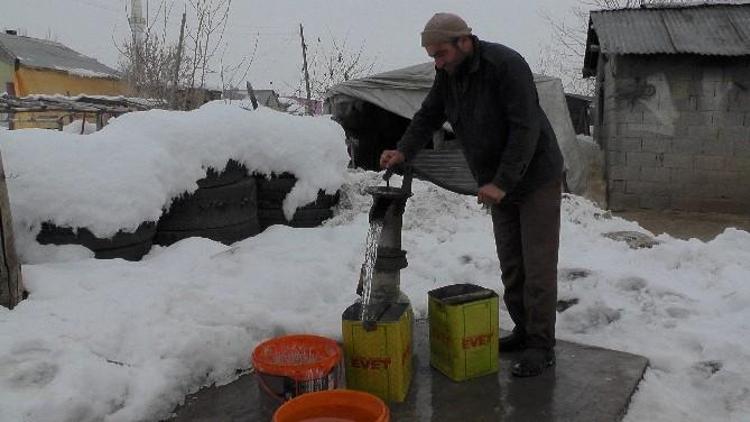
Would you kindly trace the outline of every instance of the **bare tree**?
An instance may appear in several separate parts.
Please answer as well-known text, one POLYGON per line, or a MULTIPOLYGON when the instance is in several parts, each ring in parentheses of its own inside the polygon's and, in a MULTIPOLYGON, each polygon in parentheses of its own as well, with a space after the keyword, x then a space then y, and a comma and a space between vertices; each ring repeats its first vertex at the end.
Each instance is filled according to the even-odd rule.
MULTIPOLYGON (((317 99, 322 98, 330 87, 341 82, 370 75, 375 67, 376 59, 365 57, 364 52, 364 42, 357 49, 352 49, 346 36, 342 42, 329 33, 330 40, 326 43, 318 36, 309 60, 309 71, 312 96, 317 99)), ((303 93, 304 81, 302 78, 295 92, 303 93)))
POLYGON ((243 55, 239 63, 235 65, 225 65, 224 59, 226 51, 226 47, 222 55, 222 59, 220 65, 220 76, 222 88, 225 99, 231 101, 233 98, 233 93, 237 90, 240 83, 245 80, 255 59, 261 34, 257 33, 253 46, 248 55, 243 55))
POLYGON ((194 14, 195 27, 188 30, 188 38, 192 41, 191 46, 192 59, 189 65, 188 88, 201 93, 206 86, 206 75, 213 71, 210 67, 211 63, 222 43, 226 27, 230 14, 232 0, 188 0, 194 14))
POLYGON ((121 55, 119 67, 132 95, 166 100, 169 92, 169 81, 176 64, 177 49, 174 43, 169 40, 168 33, 169 16, 175 0, 168 3, 166 0, 162 0, 159 5, 155 14, 147 24, 142 37, 130 37, 123 43, 114 42, 121 55), (157 23, 162 23, 160 31, 156 28, 157 23))
POLYGON ((584 79, 581 74, 581 70, 585 53, 590 10, 618 9, 692 3, 688 0, 579 0, 578 4, 572 8, 567 19, 542 12, 542 16, 552 30, 551 40, 541 47, 539 59, 536 68, 538 72, 561 78, 566 91, 576 93, 590 95, 594 93, 594 82, 590 79, 584 79))
MULTIPOLYGON (((188 0, 189 23, 186 27, 187 48, 180 52, 178 39, 170 30, 175 0, 161 0, 155 14, 146 17, 146 27, 138 37, 132 37, 121 43, 114 42, 121 54, 120 68, 129 87, 132 95, 168 100, 176 108, 192 108, 204 102, 208 76, 213 72, 219 49, 224 45, 224 34, 230 14, 232 0, 188 0), (175 71, 178 75, 175 82, 175 71), (175 95, 179 91, 181 95, 175 95)), ((234 73, 239 74, 239 69, 247 69, 253 60, 243 57, 234 73)), ((219 73, 225 73, 230 69, 224 69, 222 54, 219 73)))

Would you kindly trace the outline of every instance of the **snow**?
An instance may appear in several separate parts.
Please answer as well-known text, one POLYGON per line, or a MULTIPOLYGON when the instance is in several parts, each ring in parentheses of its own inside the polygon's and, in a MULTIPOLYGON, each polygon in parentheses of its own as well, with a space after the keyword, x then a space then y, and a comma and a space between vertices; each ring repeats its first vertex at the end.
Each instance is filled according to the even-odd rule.
MULTIPOLYGON (((163 100, 152 98, 132 97, 120 95, 113 96, 109 95, 99 95, 83 94, 71 96, 56 94, 34 94, 26 96, 20 98, 24 100, 42 100, 68 102, 84 101, 91 99, 98 100, 102 100, 106 102, 123 102, 134 103, 142 106, 145 108, 158 108, 165 104, 163 100)), ((0 95, 6 95, 4 92, 0 95)))
POLYGON ((279 97, 279 102, 283 105, 287 107, 287 113, 300 116, 308 114, 308 112, 304 104, 301 103, 292 98, 286 97, 279 97))
MULTIPOLYGON (((378 173, 351 171, 345 174, 341 203, 334 217, 322 227, 302 230, 275 225, 259 235, 230 246, 199 238, 187 239, 166 248, 156 248, 142 261, 98 260, 62 254, 59 262, 23 266, 23 273, 31 296, 12 311, 0 309, 0 421, 112 421, 157 420, 166 416, 186 395, 204 385, 233 381, 237 369, 248 367, 251 348, 266 338, 292 332, 314 333, 340 339, 340 313, 356 299, 355 288, 363 259, 370 197, 363 193, 364 187, 382 182, 378 173)), ((647 232, 635 223, 611 216, 581 197, 567 196, 563 202, 559 290, 561 299, 577 298, 580 302, 558 315, 558 338, 640 354, 652 362, 624 420, 666 421, 747 420, 750 409, 750 233, 730 228, 710 242, 678 240, 662 234, 654 249, 631 249, 624 243, 602 237, 602 233, 621 230, 647 232)), ((409 265, 402 273, 402 287, 413 303, 417 318, 426 317, 427 291, 446 284, 469 282, 499 290, 499 267, 494 251, 490 217, 472 198, 457 195, 418 180, 404 216, 403 244, 408 253, 409 265)), ((511 329, 508 314, 501 312, 501 327, 511 329)))
POLYGON ((76 120, 63 127, 62 131, 67 133, 80 134, 87 135, 96 132, 97 127, 96 123, 86 122, 82 120, 76 120))
POLYGON ((78 68, 70 68, 58 66, 54 66, 54 69, 62 71, 74 76, 77 76, 87 78, 105 78, 110 79, 117 78, 116 74, 101 72, 93 71, 88 69, 78 68))
MULTIPOLYGON (((14 221, 14 232, 24 263, 22 274, 31 296, 12 311, 0 307, 0 421, 113 421, 158 420, 165 417, 188 394, 207 384, 232 382, 238 369, 248 368, 251 349, 262 340, 285 333, 308 332, 340 339, 340 312, 357 299, 355 291, 364 253, 371 199, 363 188, 383 182, 379 173, 348 170, 343 131, 327 117, 297 117, 263 108, 248 112, 246 103, 212 102, 193 112, 150 111, 126 114, 92 135, 40 130, 0 131, 0 141, 14 221), (231 157, 262 174, 293 172, 300 180, 284 203, 288 216, 297 207, 315 199, 318 189, 343 191, 336 215, 322 227, 307 230, 276 226, 229 247, 206 239, 190 238, 168 247, 156 247, 140 262, 93 259, 91 251, 79 246, 38 245, 34 240, 41 222, 88 228, 101 237, 157 219, 175 196, 194 189, 209 167, 222 168, 231 157)), ((630 249, 625 243, 605 238, 602 233, 627 230, 649 233, 635 223, 616 218, 581 197, 566 196, 563 203, 560 258, 559 298, 578 302, 558 315, 558 338, 644 355, 652 362, 624 420, 629 421, 659 421, 748 420, 750 404, 750 233, 730 228, 710 242, 658 236, 659 244, 651 249, 630 249)), ((417 318, 426 317, 428 290, 448 284, 470 282, 500 291, 499 266, 495 255, 490 216, 472 199, 417 180, 404 214, 403 243, 410 265, 402 272, 402 287, 413 303, 417 318)), ((501 327, 511 329, 509 315, 501 313, 501 327)))
POLYGON ((50 221, 59 226, 85 227, 101 238, 110 237, 119 230, 134 231, 143 221, 156 221, 175 197, 198 188, 196 181, 204 177, 208 167, 223 168, 229 159, 235 159, 260 174, 293 172, 299 180, 284 202, 284 211, 290 218, 297 207, 315 200, 319 188, 333 194, 342 184, 347 160, 343 129, 328 117, 297 117, 262 107, 253 112, 218 100, 191 112, 156 110, 128 113, 110 121, 102 130, 89 135, 34 129, 0 132, 0 140, 19 252, 24 262, 38 262, 56 258, 46 258, 50 250, 37 244, 35 238, 42 222, 50 221))

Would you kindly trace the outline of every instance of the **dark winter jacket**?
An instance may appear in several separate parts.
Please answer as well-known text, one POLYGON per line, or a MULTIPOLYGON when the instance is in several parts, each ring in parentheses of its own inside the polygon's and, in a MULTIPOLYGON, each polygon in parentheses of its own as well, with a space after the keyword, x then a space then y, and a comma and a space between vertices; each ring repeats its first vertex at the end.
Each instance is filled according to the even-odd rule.
POLYGON ((433 86, 397 146, 409 161, 432 137, 432 133, 448 120, 461 144, 469 166, 479 187, 492 182, 505 191, 509 198, 518 197, 540 186, 561 178, 563 165, 562 157, 553 129, 539 104, 537 92, 529 66, 519 53, 503 45, 481 41, 474 37, 474 53, 451 75, 443 70, 437 70, 433 86))

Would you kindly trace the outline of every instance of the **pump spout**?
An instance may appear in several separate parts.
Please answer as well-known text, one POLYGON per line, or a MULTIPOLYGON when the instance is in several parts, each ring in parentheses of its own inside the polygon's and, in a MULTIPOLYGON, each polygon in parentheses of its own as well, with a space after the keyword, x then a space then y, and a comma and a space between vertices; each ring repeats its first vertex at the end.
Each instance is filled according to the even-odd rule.
POLYGON ((383 221, 385 218, 390 206, 391 206, 393 201, 386 198, 382 196, 374 195, 373 193, 373 204, 370 210, 369 215, 369 219, 370 223, 377 221, 383 221))

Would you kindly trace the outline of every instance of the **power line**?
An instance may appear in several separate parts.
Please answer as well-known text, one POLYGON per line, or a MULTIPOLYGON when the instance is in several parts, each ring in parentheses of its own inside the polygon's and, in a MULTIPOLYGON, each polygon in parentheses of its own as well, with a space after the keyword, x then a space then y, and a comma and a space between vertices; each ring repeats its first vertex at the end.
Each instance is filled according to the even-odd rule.
POLYGON ((101 4, 102 3, 98 3, 88 0, 72 0, 72 1, 102 10, 104 10, 109 11, 109 12, 118 14, 122 13, 122 11, 118 9, 114 9, 110 7, 107 7, 101 4))

